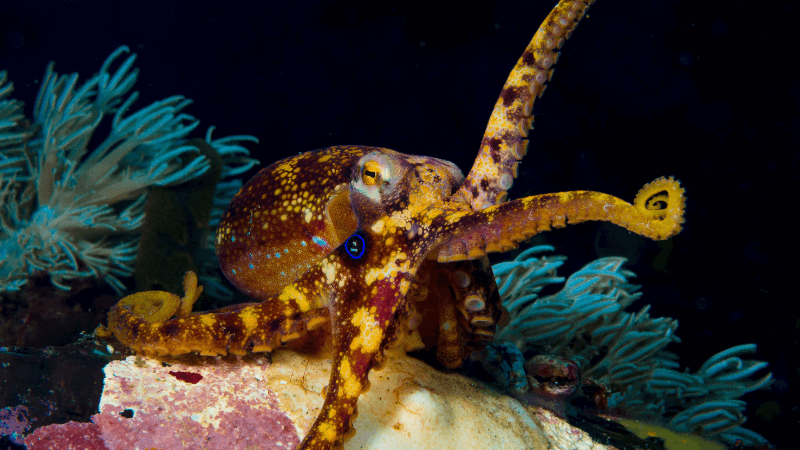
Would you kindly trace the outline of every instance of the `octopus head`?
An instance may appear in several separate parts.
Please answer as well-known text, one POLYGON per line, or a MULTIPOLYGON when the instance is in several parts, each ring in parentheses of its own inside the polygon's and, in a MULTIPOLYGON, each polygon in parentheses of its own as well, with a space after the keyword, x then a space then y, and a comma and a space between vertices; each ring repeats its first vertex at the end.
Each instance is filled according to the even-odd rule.
POLYGON ((464 180, 464 176, 460 169, 451 162, 431 157, 407 155, 385 149, 365 154, 353 168, 351 176, 351 204, 360 224, 368 224, 380 217, 405 212, 412 216, 421 211, 445 201, 460 187, 464 180))

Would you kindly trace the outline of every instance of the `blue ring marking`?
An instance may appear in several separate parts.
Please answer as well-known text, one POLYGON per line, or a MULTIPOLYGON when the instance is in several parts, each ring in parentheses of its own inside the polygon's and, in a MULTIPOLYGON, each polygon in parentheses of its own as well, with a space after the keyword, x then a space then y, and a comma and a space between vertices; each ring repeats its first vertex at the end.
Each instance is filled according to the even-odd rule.
POLYGON ((348 238, 345 242, 345 249, 348 255, 354 259, 358 259, 364 255, 366 244, 363 238, 359 234, 354 234, 348 238))

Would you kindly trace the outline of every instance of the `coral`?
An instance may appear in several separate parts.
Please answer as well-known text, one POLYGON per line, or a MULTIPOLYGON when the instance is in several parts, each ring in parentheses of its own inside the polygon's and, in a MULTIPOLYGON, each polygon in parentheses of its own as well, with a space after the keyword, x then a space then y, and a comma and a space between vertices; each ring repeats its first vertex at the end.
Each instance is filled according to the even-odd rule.
MULTIPOLYGON (((533 256, 554 249, 548 246, 537 246, 524 251, 513 260, 493 265, 503 303, 509 310, 511 320, 498 334, 498 339, 510 340, 522 351, 534 351, 568 358, 579 364, 584 376, 604 384, 613 392, 607 403, 611 410, 642 419, 659 422, 678 432, 698 432, 729 443, 739 440, 750 445, 767 443, 765 438, 741 426, 746 420, 743 414, 746 403, 738 398, 746 393, 767 387, 771 380, 771 373, 754 377, 767 366, 765 362, 743 359, 742 355, 756 351, 755 344, 738 345, 712 356, 695 372, 679 371, 678 355, 666 350, 668 344, 680 342, 676 334, 677 320, 666 318, 650 318, 648 305, 635 314, 624 310, 641 296, 638 287, 627 282, 635 274, 621 268, 626 259, 618 257, 601 258, 588 264, 567 279, 557 276, 556 270, 566 259, 562 256, 533 256), (565 282, 563 288, 555 294, 538 297, 546 285, 565 282)), ((496 370, 513 366, 513 362, 506 362, 496 370)), ((525 378, 517 374, 513 379, 521 381, 525 378)))
MULTIPOLYGON (((209 167, 208 161, 186 138, 200 122, 182 111, 191 101, 178 95, 151 104, 137 111, 131 109, 139 93, 128 94, 136 80, 139 71, 133 68, 135 54, 129 56, 114 70, 111 65, 129 48, 122 46, 109 56, 96 74, 79 86, 77 74, 59 75, 53 71, 53 62, 46 69, 30 122, 23 113, 23 103, 9 98, 13 88, 5 72, 0 72, 0 248, 0 293, 19 290, 33 274, 46 272, 52 284, 62 289, 69 289, 70 280, 88 277, 102 279, 120 293, 126 289, 120 278, 130 277, 138 243, 138 230, 143 220, 145 202, 149 187, 178 184, 204 173, 209 167), (98 129, 109 127, 107 136, 100 141, 98 129)), ((255 164, 240 142, 257 140, 249 136, 233 136, 212 141, 210 129, 206 140, 225 159, 219 195, 227 197, 238 184, 226 178, 237 176, 255 164)))

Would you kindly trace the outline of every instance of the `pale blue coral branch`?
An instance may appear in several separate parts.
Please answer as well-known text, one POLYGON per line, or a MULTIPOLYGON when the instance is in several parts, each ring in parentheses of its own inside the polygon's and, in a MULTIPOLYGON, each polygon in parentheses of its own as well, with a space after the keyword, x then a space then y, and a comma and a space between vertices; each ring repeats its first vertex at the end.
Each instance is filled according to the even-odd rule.
POLYGON ((742 442, 747 442, 763 444, 767 442, 767 439, 752 430, 740 427, 733 428, 734 429, 720 433, 718 436, 727 442, 736 442, 738 439, 742 442))
POLYGON ((238 176, 258 165, 258 160, 249 157, 249 150, 240 144, 244 142, 250 142, 258 145, 258 139, 253 136, 245 135, 235 135, 213 140, 212 135, 214 128, 213 126, 208 129, 205 140, 216 149, 226 162, 221 177, 224 179, 238 176))
POLYGON ((532 343, 545 342, 555 337, 563 334, 571 328, 570 324, 566 324, 550 331, 545 331, 537 333, 535 337, 529 338, 532 343))
POLYGON ((757 379, 752 378, 768 367, 766 362, 743 359, 740 355, 756 352, 755 344, 739 345, 713 355, 695 372, 681 371, 677 356, 665 349, 669 344, 681 342, 675 334, 678 324, 673 318, 650 318, 649 305, 634 313, 625 312, 625 308, 641 297, 640 286, 628 283, 635 274, 622 268, 626 259, 617 257, 601 258, 588 264, 565 280, 556 275, 557 266, 546 264, 560 257, 539 257, 542 248, 524 252, 513 260, 493 266, 502 300, 511 316, 508 324, 497 332, 497 338, 511 340, 523 351, 530 350, 568 357, 580 365, 584 376, 601 382, 612 390, 608 405, 631 414, 664 423, 677 431, 697 432, 733 443, 737 438, 749 445, 765 443, 765 438, 741 427, 746 419, 743 415, 745 404, 739 397, 753 390, 768 387, 771 381, 769 373, 757 379), (561 291, 551 295, 538 297, 544 282, 556 280, 563 284, 561 291))
POLYGON ((8 80, 7 71, 3 70, 5 71, 0 71, 0 100, 2 100, 13 92, 13 84, 9 83, 7 84, 8 80))
POLYGON ((755 361, 744 362, 738 358, 738 364, 736 365, 737 371, 731 374, 717 377, 715 378, 720 381, 733 381, 748 378, 757 372, 767 367, 769 363, 763 362, 753 362, 755 361))
POLYGON ((190 177, 198 176, 206 172, 209 168, 208 162, 195 159, 183 168, 175 172, 164 178, 155 184, 160 186, 173 184, 190 177))
POLYGON ((9 179, 23 170, 24 169, 20 166, 25 163, 25 159, 23 157, 19 157, 13 158, 0 155, 0 180, 3 180, 3 177, 10 176, 9 179))
POLYGON ((106 111, 114 107, 116 102, 132 88, 137 78, 138 70, 134 69, 131 73, 127 73, 131 69, 136 58, 135 54, 131 55, 122 63, 113 76, 109 76, 109 69, 114 60, 123 53, 130 53, 128 46, 121 46, 114 51, 105 61, 100 70, 100 75, 97 80, 98 90, 97 97, 95 102, 101 110, 106 111), (124 81, 119 81, 124 77, 124 81))
POLYGON ((769 388, 772 383, 773 378, 772 373, 768 373, 761 378, 755 381, 748 384, 746 388, 746 392, 751 392, 757 390, 769 388))
POLYGON ((734 403, 730 405, 727 405, 722 402, 708 402, 714 405, 704 404, 702 408, 695 408, 704 410, 711 409, 711 411, 705 412, 696 412, 688 418, 687 423, 691 424, 695 424, 718 418, 721 415, 725 416, 731 419, 737 420, 739 418, 730 412, 721 408, 730 407, 737 408, 747 406, 742 402, 734 403))
POLYGON ((620 332, 629 329, 633 320, 633 316, 628 316, 622 321, 599 327, 592 331, 592 336, 600 339, 600 345, 606 345, 609 339, 612 339, 619 335, 620 332))
POLYGON ((532 246, 525 250, 515 257, 515 261, 524 261, 529 259, 536 254, 555 251, 555 247, 548 245, 539 245, 537 246, 532 246))
POLYGON ((698 371, 709 373, 709 367, 725 360, 730 357, 743 353, 752 353, 756 351, 756 344, 744 344, 735 346, 711 356, 698 371))
POLYGON ((535 254, 548 250, 550 246, 539 246, 524 252, 512 261, 497 264, 492 267, 499 287, 498 292, 500 296, 507 299, 506 307, 513 313, 517 313, 530 305, 538 297, 538 293, 546 286, 550 284, 561 283, 564 279, 555 275, 556 269, 562 265, 565 258, 559 256, 547 258, 537 258, 521 259, 521 256, 535 254))
POLYGON ((74 248, 71 244, 67 245, 64 241, 60 241, 57 243, 67 256, 69 260, 69 263, 73 270, 78 270, 78 263, 77 259, 73 253, 74 248))
POLYGON ((507 308, 510 311, 516 311, 520 309, 524 306, 530 303, 539 296, 536 292, 533 294, 525 295, 508 303, 507 308))
MULTIPOLYGON (((509 273, 505 280, 503 284, 499 286, 498 292, 502 296, 507 294, 511 288, 512 284, 516 280, 516 275, 513 273, 509 273)), ((497 273, 502 271, 499 269, 494 275, 499 276, 506 274, 504 273, 497 273)), ((511 270, 510 266, 508 270, 509 271, 511 270)))
MULTIPOLYGON (((535 329, 547 326, 552 324, 564 322, 564 318, 559 316, 560 317, 553 317, 545 319, 529 320, 525 321, 525 323, 516 328, 520 331, 524 331, 528 329, 535 329)), ((537 312, 543 313, 541 310, 537 312)))
MULTIPOLYGON (((69 289, 69 280, 90 276, 102 279, 121 293, 125 290, 122 278, 130 276, 138 247, 138 229, 143 223, 144 205, 149 187, 182 183, 207 171, 210 161, 188 142, 189 135, 199 124, 198 120, 183 111, 192 101, 177 94, 137 110, 132 107, 139 93, 129 94, 139 73, 133 66, 137 55, 132 54, 117 64, 119 57, 131 51, 123 46, 115 50, 103 63, 98 73, 80 84, 78 74, 58 75, 50 62, 45 72, 33 110, 33 120, 29 123, 24 116, 21 102, 8 98, 13 90, 5 72, 0 73, 0 240, 0 293, 20 289, 29 277, 38 272, 46 272, 54 286, 69 289), (94 148, 88 148, 97 130, 106 117, 111 125, 109 134, 94 148)), ((243 173, 256 163, 241 144, 258 141, 253 137, 238 135, 215 140, 211 144, 222 153, 224 176, 243 173)), ((221 192, 227 196, 236 182, 228 179, 221 192)), ((215 198, 215 206, 223 201, 215 198)))
POLYGON ((150 164, 152 166, 165 166, 172 159, 178 156, 188 153, 199 153, 199 151, 196 147, 189 145, 185 145, 173 149, 169 151, 161 153, 152 160, 150 164))

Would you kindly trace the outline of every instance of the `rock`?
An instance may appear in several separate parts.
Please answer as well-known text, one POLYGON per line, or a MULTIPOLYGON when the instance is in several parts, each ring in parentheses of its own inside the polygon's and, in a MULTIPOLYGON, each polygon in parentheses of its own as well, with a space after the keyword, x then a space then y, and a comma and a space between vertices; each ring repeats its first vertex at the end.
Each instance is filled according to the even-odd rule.
MULTIPOLYGON (((99 413, 92 418, 109 450, 193 448, 220 449, 284 449, 296 447, 315 419, 324 399, 323 391, 328 382, 331 361, 327 358, 312 357, 285 348, 273 353, 271 359, 265 356, 203 358, 182 357, 163 361, 135 356, 105 366, 105 383, 99 413)), ((345 443, 344 449, 435 449, 439 450, 471 448, 539 449, 603 449, 607 447, 595 443, 583 432, 543 409, 528 407, 482 383, 458 374, 441 372, 414 358, 405 356, 389 356, 385 367, 370 374, 371 389, 359 398, 356 434, 345 443)))

